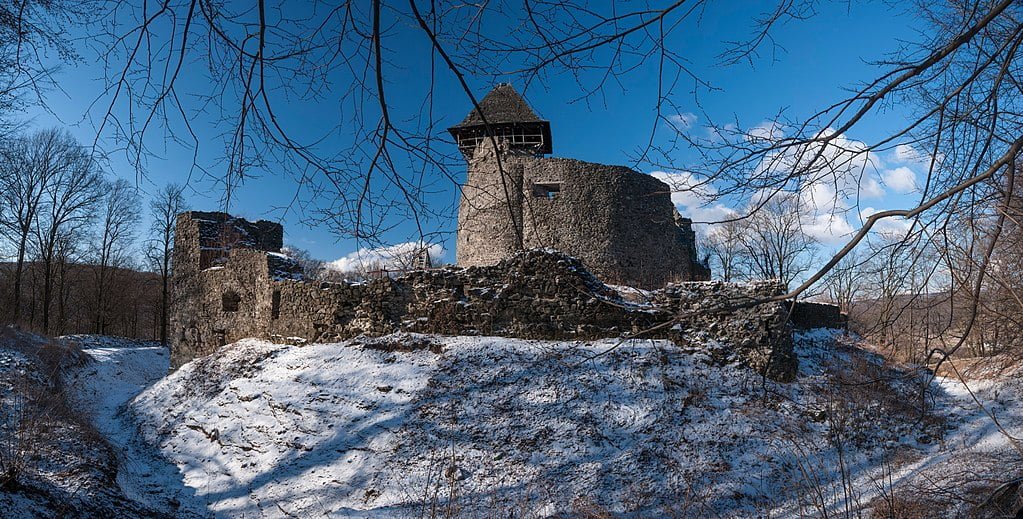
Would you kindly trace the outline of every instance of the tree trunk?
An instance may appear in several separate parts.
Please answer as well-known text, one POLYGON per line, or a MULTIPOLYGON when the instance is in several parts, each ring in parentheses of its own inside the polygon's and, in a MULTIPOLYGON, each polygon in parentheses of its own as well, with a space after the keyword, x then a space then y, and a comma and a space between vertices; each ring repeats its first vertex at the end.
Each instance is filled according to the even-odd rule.
POLYGON ((42 313, 42 325, 41 329, 44 334, 49 334, 50 330, 49 326, 50 308, 52 300, 52 258, 48 257, 44 259, 44 283, 43 290, 42 313))
POLYGON ((26 251, 26 245, 28 238, 28 230, 23 230, 20 239, 18 247, 18 255, 15 274, 13 294, 12 323, 16 325, 19 324, 20 316, 22 281, 24 266, 24 262, 26 251))
POLYGON ((63 258, 59 261, 60 273, 60 281, 58 289, 58 320, 57 325, 58 335, 64 335, 66 332, 66 304, 70 289, 67 277, 68 272, 67 261, 63 258))
POLYGON ((32 287, 31 288, 31 297, 29 305, 29 323, 30 327, 35 327, 37 322, 39 286, 38 280, 39 268, 38 262, 34 261, 29 266, 31 274, 32 287))

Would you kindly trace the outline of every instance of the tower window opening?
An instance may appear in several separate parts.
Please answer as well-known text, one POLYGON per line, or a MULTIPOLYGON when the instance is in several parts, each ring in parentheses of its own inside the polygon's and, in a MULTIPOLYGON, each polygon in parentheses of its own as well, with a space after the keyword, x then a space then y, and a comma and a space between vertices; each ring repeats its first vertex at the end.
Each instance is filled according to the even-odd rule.
POLYGON ((491 134, 483 130, 472 132, 467 132, 456 137, 458 145, 461 149, 468 150, 474 149, 482 142, 489 141, 492 137, 497 140, 505 142, 514 147, 543 149, 547 147, 545 135, 539 129, 525 129, 513 127, 496 127, 491 134))
POLYGON ((279 290, 275 290, 272 292, 271 305, 271 319, 279 319, 280 315, 281 299, 281 293, 279 290))
POLYGON ((558 197, 561 191, 561 182, 547 182, 543 183, 533 183, 533 193, 536 198, 545 198, 549 200, 552 200, 558 197))

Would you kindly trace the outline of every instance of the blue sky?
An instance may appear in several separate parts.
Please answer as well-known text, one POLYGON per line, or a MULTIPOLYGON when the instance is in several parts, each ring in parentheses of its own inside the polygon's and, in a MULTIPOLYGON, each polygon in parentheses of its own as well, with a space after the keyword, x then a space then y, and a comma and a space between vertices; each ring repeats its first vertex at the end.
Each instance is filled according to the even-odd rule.
MULTIPOLYGON (((735 121, 744 129, 769 123, 781 109, 787 116, 799 118, 843 97, 845 90, 876 75, 877 69, 867 62, 883 58, 903 41, 918 38, 914 15, 884 2, 825 2, 811 19, 787 22, 772 32, 779 52, 764 51, 752 63, 723 67, 717 58, 726 42, 748 35, 754 19, 771 5, 758 2, 714 2, 695 29, 678 34, 671 40, 672 49, 685 56, 693 70, 720 90, 700 93, 699 106, 691 93, 692 85, 684 82, 670 94, 691 132, 706 132, 704 113, 718 121, 735 121)), ((570 77, 551 76, 544 84, 534 83, 523 93, 534 109, 552 124, 555 155, 611 164, 627 164, 650 136, 656 96, 656 63, 647 63, 589 102, 570 102, 580 94, 570 77)), ((324 225, 309 225, 309 215, 275 208, 287 206, 295 193, 296 184, 271 170, 260 172, 236 191, 229 211, 249 218, 284 219, 287 242, 308 250, 316 257, 330 261, 355 251, 363 244, 333 232, 324 225)), ((66 65, 58 76, 62 91, 51 91, 46 98, 52 114, 38 108, 25 115, 30 127, 67 126, 83 141, 92 142, 97 136, 95 121, 107 104, 101 93, 104 71, 95 52, 96 42, 81 42, 82 62, 66 65)), ((385 42, 396 57, 389 65, 388 97, 394 113, 403 118, 415 116, 427 68, 428 42, 413 28, 397 27, 385 42)), ((149 160, 140 187, 145 194, 168 182, 184 183, 194 150, 171 145, 149 160)), ((297 103, 288 106, 287 121, 301 137, 315 138, 317 128, 327 128, 339 120, 336 103, 329 100, 317 104, 297 103)), ((438 67, 438 93, 435 103, 439 131, 460 121, 472 107, 446 70, 438 67)), ((193 177, 187 195, 192 209, 214 210, 222 208, 223 186, 193 177)), ((848 140, 870 140, 904 121, 908 114, 898 107, 891 107, 847 136, 848 140)), ((217 128, 198 121, 204 161, 214 159, 223 149, 217 128)), ((875 209, 905 202, 905 191, 883 185, 866 204, 875 209)), ((437 182, 428 202, 438 207, 452 207, 457 199, 457 188, 446 180, 437 182)), ((454 260, 453 218, 432 221, 430 230, 447 231, 444 259, 454 260)), ((903 153, 877 157, 885 171, 919 168, 903 153)), ((406 241, 413 232, 409 223, 398 218, 384 240, 394 243, 406 241)), ((111 154, 112 174, 136 181, 135 172, 118 153, 111 154)), ((493 77, 468 79, 478 97, 484 95, 494 83, 493 77)), ((183 81, 199 92, 205 86, 202 70, 192 70, 183 81)), ((116 150, 121 146, 111 131, 98 135, 101 148, 116 150)), ((685 211, 705 214, 683 195, 677 198, 685 211)), ((523 91, 520 77, 502 78, 523 91)), ((680 150, 678 164, 685 165, 687 150, 680 150)), ((657 130, 664 139, 669 128, 661 127, 657 130)))

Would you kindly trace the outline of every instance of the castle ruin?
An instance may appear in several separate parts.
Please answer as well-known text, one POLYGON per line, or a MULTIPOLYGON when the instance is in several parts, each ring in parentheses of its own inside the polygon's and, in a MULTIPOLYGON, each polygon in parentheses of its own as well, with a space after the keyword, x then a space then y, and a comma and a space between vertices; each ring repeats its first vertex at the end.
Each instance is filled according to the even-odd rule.
POLYGON ((709 270, 697 262, 691 222, 674 211, 667 184, 624 167, 544 157, 552 151, 549 124, 538 117, 509 85, 499 85, 481 102, 482 116, 476 111, 451 131, 469 164, 459 215, 457 242, 458 267, 431 269, 426 257, 416 270, 395 278, 385 276, 363 282, 325 282, 306 279, 297 263, 282 253, 283 227, 265 220, 253 222, 224 213, 191 211, 178 215, 173 265, 173 303, 170 314, 171 362, 173 369, 237 340, 252 337, 299 344, 405 332, 457 335, 491 335, 554 340, 586 340, 642 333, 644 338, 665 338, 681 343, 694 339, 722 346, 721 362, 742 362, 772 378, 790 381, 796 370, 789 327, 791 305, 770 299, 784 293, 785 287, 774 281, 753 283, 689 282, 709 279, 709 270), (649 288, 643 301, 630 301, 606 282, 649 288))
POLYGON ((538 248, 554 249, 580 259, 592 272, 607 282, 649 289, 660 288, 669 282, 709 280, 711 271, 697 260, 695 237, 691 220, 679 214, 671 201, 671 188, 662 181, 627 168, 545 156, 553 152, 550 123, 540 118, 510 84, 498 84, 460 124, 449 129, 469 166, 459 208, 456 250, 457 264, 463 267, 493 265, 520 250, 538 248))
POLYGON ((580 260, 554 251, 537 249, 515 253, 495 265, 465 268, 453 267, 409 272, 398 278, 383 277, 364 282, 324 282, 306 279, 295 262, 280 252, 284 228, 268 221, 251 222, 219 212, 187 212, 178 216, 173 278, 174 300, 170 317, 171 363, 173 369, 237 340, 252 337, 292 343, 323 342, 404 332, 456 335, 490 335, 553 340, 589 340, 645 332, 644 337, 685 341, 693 335, 713 339, 728 349, 723 360, 743 362, 773 378, 788 380, 796 373, 786 305, 781 302, 750 304, 785 292, 777 282, 739 284, 714 282, 672 284, 651 293, 645 302, 629 302, 586 270, 580 260))

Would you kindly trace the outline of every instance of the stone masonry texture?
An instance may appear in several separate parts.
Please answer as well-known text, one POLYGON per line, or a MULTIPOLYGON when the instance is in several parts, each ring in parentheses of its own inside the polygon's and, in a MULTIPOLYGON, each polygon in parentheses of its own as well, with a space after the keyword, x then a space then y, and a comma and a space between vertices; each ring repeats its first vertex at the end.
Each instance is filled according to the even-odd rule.
POLYGON ((633 336, 670 339, 680 343, 717 344, 721 362, 742 362, 777 380, 790 380, 796 372, 786 305, 782 302, 753 303, 783 293, 783 286, 773 282, 752 283, 696 282, 673 283, 651 293, 641 302, 627 301, 588 270, 579 259, 552 250, 538 249, 516 252, 492 265, 463 268, 455 267, 411 272, 395 279, 383 278, 361 283, 328 283, 303 279, 295 263, 280 253, 282 226, 269 222, 249 222, 221 213, 188 212, 178 216, 174 268, 174 305, 171 312, 172 366, 176 367, 229 343, 249 336, 294 343, 334 341, 362 336, 383 336, 397 331, 457 335, 490 335, 553 340, 588 340, 608 337, 633 336))

